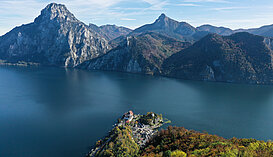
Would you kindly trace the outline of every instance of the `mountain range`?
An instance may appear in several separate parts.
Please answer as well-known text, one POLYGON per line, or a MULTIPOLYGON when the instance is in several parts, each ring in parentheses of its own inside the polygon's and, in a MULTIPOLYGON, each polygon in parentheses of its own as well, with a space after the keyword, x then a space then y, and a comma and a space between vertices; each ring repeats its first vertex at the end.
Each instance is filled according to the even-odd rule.
POLYGON ((101 26, 100 27, 94 24, 89 24, 89 28, 91 28, 91 29, 96 31, 97 32, 102 36, 109 41, 119 37, 121 36, 125 36, 130 33, 132 32, 132 30, 128 28, 120 26, 112 25, 108 25, 110 24, 101 26))
POLYGON ((195 40, 194 36, 197 30, 192 26, 189 24, 185 22, 179 22, 168 17, 164 14, 161 14, 157 20, 153 23, 151 24, 147 24, 136 29, 132 32, 131 31, 130 35, 136 35, 148 32, 155 32, 171 37, 175 38, 182 41, 193 41, 195 40))
POLYGON ((106 70, 117 71, 138 73, 153 74, 161 74, 161 66, 164 60, 169 57, 175 53, 180 51, 185 48, 189 47, 192 44, 189 42, 183 42, 163 35, 158 33, 152 32, 146 32, 148 33, 143 33, 137 36, 129 36, 125 38, 119 43, 117 47, 109 51, 108 53, 94 59, 87 61, 77 67, 87 69, 106 70))
POLYGON ((6 62, 15 63, 23 61, 37 63, 43 65, 49 65, 87 69, 105 70, 138 73, 167 76, 185 79, 211 81, 263 84, 273 84, 272 56, 273 48, 271 36, 273 38, 273 25, 265 26, 254 29, 244 29, 234 30, 223 27, 218 27, 206 24, 198 27, 194 27, 185 22, 179 22, 168 17, 163 13, 151 24, 147 24, 133 30, 127 28, 114 25, 108 25, 98 26, 94 24, 87 25, 80 21, 62 4, 51 3, 42 10, 40 15, 31 23, 17 27, 0 37, 0 59, 6 62))

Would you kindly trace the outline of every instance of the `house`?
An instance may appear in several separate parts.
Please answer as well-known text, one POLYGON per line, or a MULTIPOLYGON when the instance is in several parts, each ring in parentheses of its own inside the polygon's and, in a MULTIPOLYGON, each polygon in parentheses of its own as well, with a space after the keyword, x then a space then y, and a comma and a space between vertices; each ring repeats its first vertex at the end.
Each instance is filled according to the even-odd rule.
POLYGON ((127 112, 123 115, 123 118, 126 123, 130 123, 130 122, 133 118, 133 112, 131 111, 127 112))

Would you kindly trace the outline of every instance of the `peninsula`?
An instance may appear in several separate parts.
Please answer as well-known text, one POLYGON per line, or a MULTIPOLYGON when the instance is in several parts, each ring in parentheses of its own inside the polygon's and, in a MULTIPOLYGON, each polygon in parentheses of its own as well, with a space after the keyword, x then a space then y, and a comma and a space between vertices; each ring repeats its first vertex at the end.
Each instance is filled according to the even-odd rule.
POLYGON ((157 128, 161 127, 164 123, 162 116, 152 112, 149 112, 145 115, 134 114, 132 111, 128 111, 119 119, 118 119, 116 124, 114 124, 114 128, 110 131, 108 136, 107 136, 102 140, 97 141, 95 148, 91 150, 88 156, 121 156, 136 156, 139 152, 140 148, 144 147, 147 142, 158 132, 157 128))
POLYGON ((261 141, 254 139, 238 139, 234 137, 230 139, 226 139, 218 136, 186 129, 182 127, 174 127, 170 126, 166 129, 160 131, 156 130, 165 123, 161 115, 149 111, 146 115, 134 115, 132 111, 129 111, 122 116, 117 122, 114 127, 104 139, 97 141, 95 147, 88 153, 88 157, 109 157, 113 156, 126 157, 132 156, 159 157, 203 157, 207 156, 220 157, 273 157, 273 141, 261 141))

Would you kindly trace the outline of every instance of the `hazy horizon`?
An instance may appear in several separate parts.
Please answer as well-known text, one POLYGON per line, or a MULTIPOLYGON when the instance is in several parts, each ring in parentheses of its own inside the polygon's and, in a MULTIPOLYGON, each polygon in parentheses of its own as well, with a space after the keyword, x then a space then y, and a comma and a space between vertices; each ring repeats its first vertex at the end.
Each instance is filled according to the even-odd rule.
POLYGON ((270 14, 270 9, 272 9, 273 3, 263 0, 256 2, 254 0, 248 1, 244 0, 237 2, 234 0, 182 0, 174 2, 171 0, 141 0, 137 1, 121 0, 106 0, 102 1, 92 0, 70 0, 66 1, 62 0, 54 0, 56 1, 48 0, 4 0, 0 5, 0 35, 3 35, 13 29, 14 27, 33 22, 35 18, 39 15, 41 10, 47 5, 52 2, 64 4, 77 18, 86 24, 92 23, 99 26, 107 24, 113 24, 134 29, 140 26, 154 22, 161 13, 165 13, 168 17, 178 21, 184 21, 195 27, 205 24, 210 24, 210 25, 227 27, 233 29, 240 29, 257 28, 266 25, 273 24, 273 14, 270 14))

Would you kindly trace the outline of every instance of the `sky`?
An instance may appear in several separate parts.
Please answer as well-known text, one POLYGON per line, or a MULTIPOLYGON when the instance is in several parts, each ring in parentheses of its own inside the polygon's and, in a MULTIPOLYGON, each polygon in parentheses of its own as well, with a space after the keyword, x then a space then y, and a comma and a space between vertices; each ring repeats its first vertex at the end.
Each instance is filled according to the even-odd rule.
POLYGON ((179 21, 185 21, 196 27, 205 24, 228 27, 233 29, 246 28, 254 28, 266 25, 273 24, 273 0, 54 0, 56 1, 48 0, 0 0, 0 35, 2 35, 9 31, 16 26, 33 22, 35 18, 39 15, 41 10, 46 7, 47 4, 53 2, 65 4, 70 11, 80 20, 87 24, 92 23, 97 25, 114 24, 121 26, 125 26, 134 29, 142 25, 153 22, 161 13, 165 13, 169 17, 179 21))

